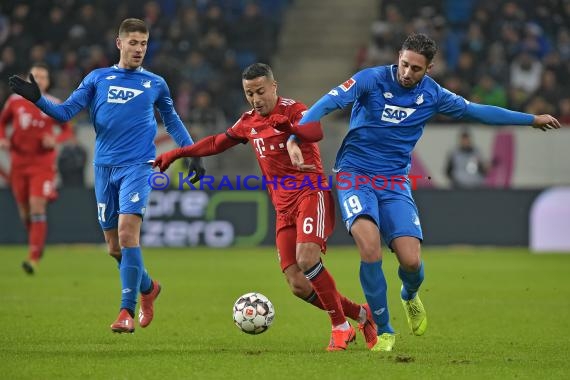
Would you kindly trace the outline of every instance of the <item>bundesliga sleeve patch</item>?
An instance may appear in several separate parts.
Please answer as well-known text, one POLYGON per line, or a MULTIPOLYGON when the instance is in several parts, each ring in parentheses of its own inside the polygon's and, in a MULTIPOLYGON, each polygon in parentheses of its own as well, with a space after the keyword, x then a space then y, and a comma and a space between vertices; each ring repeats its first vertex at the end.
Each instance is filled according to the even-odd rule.
POLYGON ((346 92, 357 82, 352 78, 349 79, 340 85, 341 89, 345 92, 346 92))

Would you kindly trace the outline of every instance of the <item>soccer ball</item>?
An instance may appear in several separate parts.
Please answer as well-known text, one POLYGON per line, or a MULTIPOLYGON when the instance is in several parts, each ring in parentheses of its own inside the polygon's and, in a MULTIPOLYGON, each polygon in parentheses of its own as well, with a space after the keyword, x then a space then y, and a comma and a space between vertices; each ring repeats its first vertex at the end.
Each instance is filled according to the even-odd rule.
POLYGON ((264 332, 269 328, 273 321, 275 312, 272 304, 269 299, 260 293, 252 292, 240 296, 236 301, 233 307, 233 320, 237 327, 247 334, 260 334, 264 332))

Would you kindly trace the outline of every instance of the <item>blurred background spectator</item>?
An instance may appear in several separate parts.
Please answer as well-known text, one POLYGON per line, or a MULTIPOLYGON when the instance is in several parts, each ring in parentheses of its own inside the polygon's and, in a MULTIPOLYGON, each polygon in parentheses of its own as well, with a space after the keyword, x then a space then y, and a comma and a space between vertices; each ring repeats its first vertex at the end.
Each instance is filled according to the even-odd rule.
MULTIPOLYGON (((126 17, 143 18, 150 26, 149 46, 144 67, 166 78, 179 116, 189 126, 195 139, 224 130, 248 109, 241 86, 241 70, 257 60, 273 64, 283 81, 281 85, 300 89, 295 98, 308 103, 315 99, 304 87, 310 82, 299 78, 309 76, 321 78, 318 95, 329 85, 328 71, 353 66, 353 70, 335 73, 335 80, 365 67, 396 63, 399 46, 410 32, 425 32, 437 40, 440 49, 430 75, 445 87, 470 100, 526 112, 555 114, 565 125, 570 125, 570 0, 531 1, 493 0, 377 0, 369 3, 367 22, 335 28, 323 38, 310 35, 313 14, 323 15, 320 3, 310 5, 292 0, 126 0, 118 2, 110 0, 56 0, 48 2, 39 0, 0 1, 0 105, 8 96, 7 78, 14 73, 24 73, 33 61, 40 60, 49 63, 52 74, 52 93, 61 99, 66 99, 90 70, 111 65, 119 60, 115 42, 117 25, 126 17), (322 51, 304 41, 335 47, 335 60, 347 62, 324 71, 307 70, 303 61, 322 51), (373 17, 372 7, 377 9, 378 18, 371 25, 371 37, 367 39, 366 30, 373 17), (333 43, 349 35, 347 45, 333 43), (307 18, 299 20, 299 9, 303 9, 307 18), (346 34, 351 29, 359 29, 354 35, 346 34), (284 22, 286 12, 293 16, 284 22), (350 59, 356 52, 356 62, 350 59)), ((502 187, 526 178, 515 154, 517 142, 514 136, 480 134, 482 128, 472 129, 481 149, 489 157, 509 151, 511 155, 501 160, 499 167, 506 167, 502 187)), ((236 149, 232 158, 208 158, 209 170, 249 172, 257 169, 243 163, 250 152, 246 149, 236 149)), ((325 157, 334 155, 345 129, 344 120, 352 111, 348 107, 335 116, 322 147, 325 157)), ((440 174, 446 158, 445 150, 438 155, 420 148, 415 167, 421 157, 426 171, 440 174)), ((90 162, 92 132, 86 111, 75 120, 79 139, 83 142, 90 162)), ((450 123, 448 117, 436 116, 429 124, 450 123)), ((448 184, 446 179, 439 180, 434 176, 436 186, 448 184)), ((445 140, 451 148, 454 144, 454 135, 445 140)), ((159 149, 169 148, 168 142, 160 141, 159 149)), ((492 177, 498 166, 493 166, 487 177, 492 177)), ((92 180, 87 172, 86 183, 92 180)), ((332 158, 324 164, 332 165, 332 158)))
MULTIPOLYGON (((357 56, 357 68, 396 63, 396 53, 407 34, 413 31, 426 33, 435 38, 441 50, 431 74, 439 83, 472 101, 497 105, 525 112, 553 113, 561 116, 570 98, 570 0, 533 1, 485 0, 416 0, 412 1, 382 0, 380 4, 380 17, 371 27, 372 37, 368 48, 357 56)), ((444 117, 438 117, 435 121, 447 121, 444 117)))
POLYGON ((84 176, 87 160, 87 153, 84 147, 79 143, 75 137, 71 137, 63 146, 58 156, 57 164, 61 182, 63 187, 85 187, 85 174, 84 176))
MULTIPOLYGON (((240 71, 252 62, 263 61, 271 64, 279 45, 279 38, 285 11, 294 0, 175 0, 125 1, 99 0, 89 1, 73 0, 46 2, 39 0, 0 2, 0 104, 9 96, 6 80, 10 74, 24 72, 34 61, 47 61, 53 73, 53 92, 64 99, 78 84, 82 77, 92 69, 112 65, 118 58, 114 40, 116 26, 124 17, 140 17, 150 25, 151 36, 145 64, 148 69, 163 75, 171 86, 172 95, 185 121, 201 103, 194 100, 196 91, 203 91, 210 95, 210 104, 222 113, 225 118, 216 118, 220 123, 235 120, 246 106, 241 93, 240 71)), ((372 37, 368 47, 358 52, 357 68, 396 62, 398 49, 406 35, 412 31, 425 32, 436 39, 441 48, 431 75, 442 84, 471 100, 484 102, 523 111, 545 109, 560 115, 566 99, 570 97, 570 0, 535 1, 483 0, 416 0, 410 1, 378 0, 380 17, 371 27, 372 37)))
POLYGON ((460 133, 458 145, 453 151, 449 153, 446 166, 446 174, 454 188, 475 188, 483 186, 488 167, 476 146, 474 145, 469 131, 465 130, 460 133))
POLYGON ((97 0, 90 1, 72 0, 47 2, 41 0, 13 1, 0 2, 0 105, 8 97, 7 78, 12 74, 25 72, 32 62, 46 61, 53 72, 53 93, 64 99, 77 87, 81 79, 94 68, 109 66, 118 61, 118 52, 114 43, 120 21, 127 17, 137 17, 146 21, 150 28, 149 48, 145 60, 145 67, 163 76, 169 84, 178 110, 185 121, 198 118, 206 120, 213 133, 226 127, 227 120, 233 121, 243 112, 246 105, 242 95, 240 72, 246 66, 257 61, 270 62, 276 50, 284 12, 292 0, 236 0, 232 1, 212 0, 183 0, 127 1, 97 0))

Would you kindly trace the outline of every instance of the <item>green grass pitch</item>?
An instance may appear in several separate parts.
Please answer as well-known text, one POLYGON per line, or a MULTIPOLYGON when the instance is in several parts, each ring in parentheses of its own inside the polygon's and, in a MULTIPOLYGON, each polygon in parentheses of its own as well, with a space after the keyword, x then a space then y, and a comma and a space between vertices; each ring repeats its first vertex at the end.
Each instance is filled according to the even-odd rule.
MULTIPOLYGON (((138 328, 133 335, 113 335, 108 327, 118 313, 120 286, 117 268, 102 246, 49 246, 38 275, 27 277, 19 267, 26 254, 25 247, 2 246, 0 250, 0 378, 7 379, 328 379, 522 379, 569 378, 570 332, 566 323, 570 321, 570 255, 533 255, 522 249, 431 248, 423 251, 427 275, 420 295, 428 312, 429 328, 423 337, 414 337, 409 333, 400 301, 396 259, 392 254, 385 254, 384 269, 388 279, 391 320, 399 333, 393 353, 374 353, 367 351, 361 334, 346 352, 328 353, 324 350, 330 336, 330 325, 326 314, 292 296, 279 269, 273 247, 249 249, 144 249, 144 258, 151 275, 163 283, 163 292, 157 302, 154 322, 146 329, 138 328), (250 291, 261 292, 270 298, 276 309, 275 323, 266 333, 256 336, 245 335, 233 325, 231 310, 236 297, 250 291)), ((339 291, 359 302, 364 302, 358 279, 359 258, 355 248, 331 246, 324 262, 335 277, 339 291)))

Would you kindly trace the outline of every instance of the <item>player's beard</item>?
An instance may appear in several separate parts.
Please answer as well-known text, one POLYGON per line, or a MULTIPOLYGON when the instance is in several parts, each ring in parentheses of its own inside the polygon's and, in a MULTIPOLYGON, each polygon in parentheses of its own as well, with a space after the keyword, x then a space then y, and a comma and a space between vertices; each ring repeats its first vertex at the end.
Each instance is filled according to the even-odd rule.
POLYGON ((414 87, 413 86, 417 83, 412 80, 414 79, 408 78, 407 80, 402 76, 398 75, 398 81, 400 85, 406 88, 414 87))

